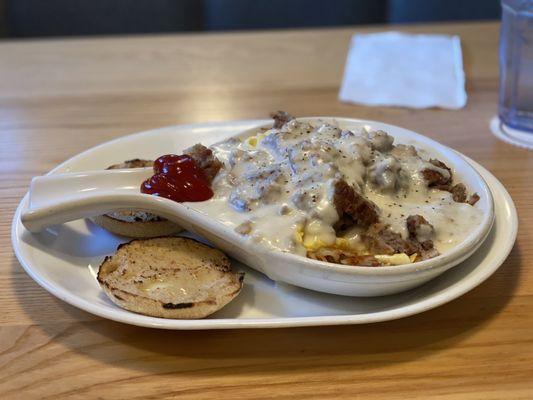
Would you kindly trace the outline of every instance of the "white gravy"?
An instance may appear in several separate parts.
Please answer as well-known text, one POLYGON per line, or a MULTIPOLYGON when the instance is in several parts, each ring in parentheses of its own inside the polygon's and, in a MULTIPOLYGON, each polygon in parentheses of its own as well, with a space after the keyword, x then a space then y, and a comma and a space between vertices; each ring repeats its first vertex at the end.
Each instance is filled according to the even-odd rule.
MULTIPOLYGON (((278 250, 305 255, 308 249, 334 245, 337 239, 333 226, 339 217, 333 203, 333 188, 336 181, 343 179, 380 208, 380 220, 407 238, 406 219, 409 215, 422 215, 434 228, 433 246, 442 254, 462 241, 481 220, 482 214, 479 209, 466 203, 456 203, 449 192, 428 188, 419 171, 427 168, 437 170, 442 174, 450 174, 447 170, 436 167, 420 156, 413 146, 393 145, 393 137, 382 131, 351 132, 329 124, 314 126, 293 119, 281 129, 271 129, 241 141, 232 139, 211 147, 215 155, 224 165, 211 185, 216 196, 209 200, 188 205, 229 226, 253 240, 278 250)), ((344 236, 353 248, 360 247, 360 231, 353 229, 344 236)))

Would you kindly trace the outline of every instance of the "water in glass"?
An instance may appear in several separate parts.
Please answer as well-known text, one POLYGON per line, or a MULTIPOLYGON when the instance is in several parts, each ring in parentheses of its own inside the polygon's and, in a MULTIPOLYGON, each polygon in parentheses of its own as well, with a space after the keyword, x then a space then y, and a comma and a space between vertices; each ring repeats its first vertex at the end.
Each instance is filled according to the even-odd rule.
POLYGON ((533 134, 533 0, 502 0, 502 20, 500 38, 500 86, 499 117, 504 126, 523 131, 527 131, 533 134))

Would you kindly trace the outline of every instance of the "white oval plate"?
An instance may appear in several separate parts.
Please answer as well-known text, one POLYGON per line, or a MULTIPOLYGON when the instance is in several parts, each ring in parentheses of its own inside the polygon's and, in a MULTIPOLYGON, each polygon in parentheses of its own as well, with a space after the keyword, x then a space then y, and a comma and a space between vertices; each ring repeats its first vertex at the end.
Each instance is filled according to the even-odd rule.
MULTIPOLYGON (((474 255, 434 280, 416 289, 399 294, 374 298, 354 298, 321 293, 273 282, 261 274, 236 262, 233 269, 246 271, 245 286, 238 298, 222 310, 203 320, 170 320, 139 315, 119 308, 109 301, 96 281, 96 273, 101 260, 127 239, 114 236, 84 219, 52 228, 39 235, 29 234, 20 223, 20 213, 27 208, 28 195, 22 200, 14 216, 12 227, 12 242, 17 257, 28 274, 38 283, 52 294, 72 305, 94 314, 117 321, 142 326, 170 329, 212 329, 278 327, 368 323, 400 318, 428 310, 455 299, 483 282, 501 265, 511 250, 516 237, 518 224, 516 210, 511 198, 499 181, 479 164, 468 160, 486 181, 494 197, 496 219, 490 234, 474 255)), ((260 120, 168 127, 127 136, 102 144, 74 157, 55 168, 51 173, 100 169, 122 160, 138 157, 153 158, 165 153, 178 152, 194 143, 201 142, 207 145, 264 123, 260 120)), ((394 136, 396 127, 370 121, 359 121, 386 130, 394 136)))

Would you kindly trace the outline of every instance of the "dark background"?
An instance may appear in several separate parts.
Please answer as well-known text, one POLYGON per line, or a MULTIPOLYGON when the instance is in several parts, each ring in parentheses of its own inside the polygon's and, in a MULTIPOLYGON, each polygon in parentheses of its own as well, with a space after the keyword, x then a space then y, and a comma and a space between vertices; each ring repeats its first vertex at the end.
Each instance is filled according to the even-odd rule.
POLYGON ((0 35, 5 38, 23 37, 126 34, 210 30, 237 30, 352 25, 362 24, 497 19, 500 15, 499 0, 0 0, 0 35))

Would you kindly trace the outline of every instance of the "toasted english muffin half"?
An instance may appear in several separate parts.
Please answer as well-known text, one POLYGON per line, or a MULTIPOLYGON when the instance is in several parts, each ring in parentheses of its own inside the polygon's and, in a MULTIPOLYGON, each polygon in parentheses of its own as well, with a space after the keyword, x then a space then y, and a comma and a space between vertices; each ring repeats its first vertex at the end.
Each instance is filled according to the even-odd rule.
POLYGON ((238 295, 241 290, 244 274, 232 272, 229 259, 220 251, 189 238, 177 237, 162 237, 164 238, 139 239, 120 245, 113 256, 106 257, 100 266, 97 278, 104 291, 115 304, 127 310, 146 315, 157 317, 180 319, 194 319, 203 318, 222 308, 238 295))
MULTIPOLYGON (((116 212, 91 218, 94 223, 115 234, 132 238, 148 238, 171 235, 179 232, 183 229, 179 225, 153 214, 142 211, 131 210, 116 212)), ((140 168, 153 166, 153 160, 133 159, 117 164, 112 165, 106 169, 140 168)))

